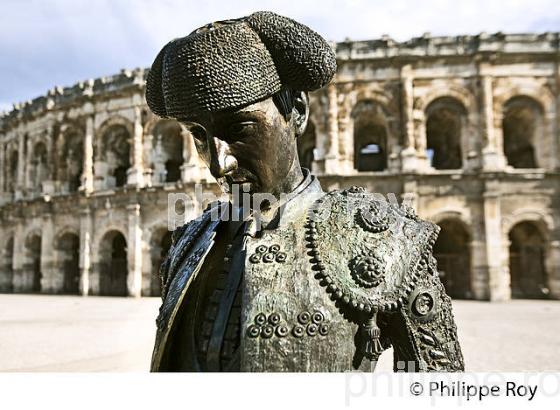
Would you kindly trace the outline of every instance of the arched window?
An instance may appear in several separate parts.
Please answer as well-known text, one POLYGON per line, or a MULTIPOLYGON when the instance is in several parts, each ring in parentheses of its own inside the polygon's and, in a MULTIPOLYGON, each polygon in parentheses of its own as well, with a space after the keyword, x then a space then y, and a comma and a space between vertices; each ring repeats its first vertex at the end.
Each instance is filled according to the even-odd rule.
POLYGON ((387 125, 385 115, 383 111, 379 105, 371 101, 365 101, 358 104, 353 111, 352 115, 354 123, 354 165, 357 171, 384 171, 387 167, 387 125))
POLYGON ((31 184, 31 188, 37 192, 41 191, 42 186, 42 182, 48 179, 49 173, 49 167, 47 155, 47 149, 45 143, 39 141, 34 147, 32 152, 32 156, 30 172, 29 176, 31 184))
POLYGON ((435 100, 426 108, 426 131, 428 156, 433 167, 438 170, 451 169, 460 169, 462 166, 462 157, 461 144, 463 125, 466 120, 466 110, 460 102, 450 97, 443 97, 435 100))
POLYGON ((433 249, 433 253, 437 262, 439 275, 448 295, 454 298, 472 298, 471 286, 470 245, 470 236, 465 226, 460 220, 452 219, 446 219, 438 223, 441 230, 433 249))
POLYGON ((23 291, 30 291, 38 293, 41 291, 42 268, 41 257, 42 248, 41 241, 41 236, 38 234, 33 234, 28 236, 25 242, 25 261, 23 269, 23 291))
POLYGON ((124 125, 116 124, 108 128, 103 135, 102 142, 102 148, 101 157, 107 162, 108 176, 114 178, 114 186, 120 187, 125 185, 127 181, 127 172, 131 165, 130 158, 130 135, 127 129, 124 125))
POLYGON ((72 233, 66 233, 60 237, 55 245, 57 251, 58 267, 63 274, 63 286, 62 291, 66 294, 79 294, 79 282, 80 276, 79 259, 80 253, 79 242, 79 235, 72 233))
POLYGON ((154 170, 154 178, 155 182, 173 182, 181 180, 181 167, 184 161, 183 154, 183 138, 180 124, 174 120, 160 120, 154 127, 152 132, 154 149, 153 153, 152 166, 154 170))
POLYGON ((509 234, 510 244, 510 262, 511 290, 513 298, 544 298, 548 296, 549 292, 547 281, 547 276, 545 266, 545 239, 535 224, 531 222, 522 222, 515 225, 511 230, 509 234))
POLYGON ((13 150, 9 157, 8 173, 7 190, 9 192, 15 192, 17 184, 18 165, 18 161, 19 155, 17 150, 13 150))
POLYGON ((81 178, 83 167, 83 134, 75 129, 72 128, 63 134, 61 150, 59 154, 59 170, 58 179, 68 184, 68 188, 69 192, 73 192, 77 191, 81 184, 81 178))
POLYGON ((123 234, 117 231, 111 231, 105 234, 101 242, 99 259, 100 261, 100 294, 108 296, 124 296, 128 295, 127 286, 128 267, 127 260, 127 247, 126 240, 123 234))
POLYGON ((536 139, 543 130, 542 123, 542 110, 539 104, 531 98, 523 96, 511 98, 504 106, 503 129, 504 153, 507 159, 508 164, 514 168, 535 168, 539 166, 536 153, 536 139))

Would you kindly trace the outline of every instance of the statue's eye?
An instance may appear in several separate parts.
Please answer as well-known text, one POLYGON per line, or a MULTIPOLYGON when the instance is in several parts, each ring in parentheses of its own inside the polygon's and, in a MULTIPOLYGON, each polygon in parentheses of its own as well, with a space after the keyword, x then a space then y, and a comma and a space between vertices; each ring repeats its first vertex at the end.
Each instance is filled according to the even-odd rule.
POLYGON ((246 134, 247 133, 252 132, 255 128, 255 123, 251 121, 245 121, 243 122, 237 122, 233 124, 229 127, 229 131, 232 136, 242 136, 246 134))

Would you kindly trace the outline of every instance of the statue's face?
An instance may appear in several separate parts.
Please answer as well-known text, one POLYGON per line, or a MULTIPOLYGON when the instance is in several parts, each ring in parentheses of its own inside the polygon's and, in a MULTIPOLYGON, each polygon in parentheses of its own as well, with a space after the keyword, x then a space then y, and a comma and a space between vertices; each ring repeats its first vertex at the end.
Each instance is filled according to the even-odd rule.
POLYGON ((296 134, 298 133, 297 115, 292 115, 291 119, 286 120, 273 102, 272 97, 260 102, 235 110, 194 116, 180 120, 192 133, 199 154, 221 186, 224 192, 231 192, 234 184, 240 184, 239 192, 261 193, 271 193, 277 197, 284 192, 290 192, 301 180, 301 172, 297 152, 296 134))

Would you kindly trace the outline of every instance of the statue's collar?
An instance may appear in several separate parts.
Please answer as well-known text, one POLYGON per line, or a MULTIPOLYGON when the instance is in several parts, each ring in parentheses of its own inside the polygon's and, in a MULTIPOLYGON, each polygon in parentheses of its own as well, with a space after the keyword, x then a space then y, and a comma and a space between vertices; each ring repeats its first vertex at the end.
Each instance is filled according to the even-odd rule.
POLYGON ((251 229, 248 231, 251 236, 255 236, 258 232, 264 230, 275 229, 296 219, 306 212, 310 205, 323 194, 321 186, 317 178, 306 168, 302 168, 304 179, 292 192, 282 195, 278 201, 273 205, 270 211, 260 214, 254 212, 251 216, 251 229))

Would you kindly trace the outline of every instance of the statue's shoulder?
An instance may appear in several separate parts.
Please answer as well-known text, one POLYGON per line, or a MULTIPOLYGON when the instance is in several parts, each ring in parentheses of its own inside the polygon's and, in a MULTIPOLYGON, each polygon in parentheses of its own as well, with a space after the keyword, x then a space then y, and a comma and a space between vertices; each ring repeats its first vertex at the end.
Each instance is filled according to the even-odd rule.
POLYGON ((391 311, 400 306, 414 288, 429 258, 440 228, 437 225, 419 218, 411 207, 391 201, 383 195, 371 193, 360 187, 352 187, 348 189, 329 192, 315 202, 308 212, 307 230, 308 246, 312 249, 314 269, 318 271, 327 290, 344 303, 366 309, 379 311, 386 310, 391 311))
POLYGON ((191 220, 183 225, 176 228, 172 233, 172 242, 169 250, 160 267, 160 277, 162 285, 162 297, 165 298, 166 291, 180 263, 191 248, 193 244, 197 242, 201 236, 205 234, 208 230, 216 229, 218 223, 212 223, 220 220, 222 203, 218 200, 209 204, 202 214, 196 218, 191 220))
POLYGON ((359 230, 363 230, 373 233, 389 232, 384 236, 404 234, 410 239, 422 240, 425 235, 414 238, 410 238, 412 236, 410 230, 416 228, 428 233, 426 240, 439 234, 439 228, 436 224, 419 218, 414 209, 402 201, 400 203, 395 195, 387 195, 369 192, 365 188, 358 186, 353 186, 347 189, 331 191, 315 202, 311 210, 317 214, 334 212, 340 220, 340 214, 345 213, 343 219, 349 223, 353 221, 352 227, 359 230), (407 226, 408 232, 402 232, 398 229, 407 226))

